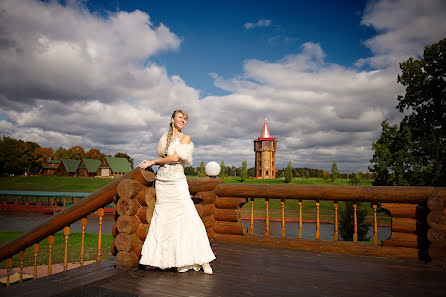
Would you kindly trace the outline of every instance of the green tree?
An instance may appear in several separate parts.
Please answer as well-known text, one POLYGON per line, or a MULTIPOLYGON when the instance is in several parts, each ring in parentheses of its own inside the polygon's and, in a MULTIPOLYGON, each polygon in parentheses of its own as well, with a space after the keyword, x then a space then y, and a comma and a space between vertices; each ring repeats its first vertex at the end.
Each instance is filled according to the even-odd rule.
MULTIPOLYGON (((341 201, 339 205, 339 233, 344 241, 352 241, 354 232, 354 210, 352 201, 341 201)), ((357 203, 357 232, 359 241, 364 241, 368 240, 368 235, 367 237, 368 230, 367 226, 363 223, 367 214, 367 204, 357 203)))
MULTIPOLYGON (((98 159, 102 161, 104 160, 105 156, 103 153, 101 153, 99 149, 95 148, 92 148, 86 152, 84 157, 86 158, 93 159, 98 159)), ((133 166, 133 159, 132 161, 132 168, 133 166)))
POLYGON ((420 186, 424 185, 439 186, 446 186, 446 83, 446 38, 437 43, 425 47, 423 57, 419 59, 410 58, 399 64, 403 74, 398 75, 397 81, 405 87, 405 94, 397 96, 399 112, 407 114, 403 119, 399 126, 382 125, 383 129, 380 139, 372 146, 375 152, 371 161, 374 165, 369 169, 376 175, 374 185, 407 185, 420 186), (397 157, 396 162, 390 159, 397 157), (402 165, 400 169, 395 167, 402 165))
POLYGON ((219 177, 223 178, 227 176, 226 173, 226 167, 223 160, 222 161, 220 166, 221 168, 219 175, 219 177))
POLYGON ((241 175, 241 181, 244 182, 245 182, 248 177, 247 162, 244 160, 243 159, 241 170, 240 177, 241 175))
POLYGON ((285 181, 286 183, 290 183, 292 180, 293 176, 292 171, 293 173, 293 169, 292 166, 291 161, 289 161, 285 170, 285 181))
POLYGON ((196 172, 194 167, 188 166, 187 168, 185 165, 184 170, 184 174, 187 176, 196 176, 197 174, 197 172, 196 172))
POLYGON ((84 148, 80 146, 73 146, 68 150, 71 156, 70 159, 74 159, 79 160, 83 159, 85 155, 84 148))
POLYGON ((201 177, 206 177, 207 175, 206 176, 204 161, 202 161, 201 160, 200 165, 198 169, 198 176, 201 177))
POLYGON ((56 160, 69 159, 71 158, 71 156, 70 152, 66 149, 62 147, 59 147, 54 154, 54 156, 56 160))
POLYGON ((128 154, 120 152, 119 152, 115 154, 114 157, 118 157, 125 158, 128 160, 131 165, 132 169, 133 167, 133 161, 134 161, 128 154))
POLYGON ((338 175, 338 170, 336 161, 334 161, 332 165, 330 179, 333 184, 336 179, 338 175))

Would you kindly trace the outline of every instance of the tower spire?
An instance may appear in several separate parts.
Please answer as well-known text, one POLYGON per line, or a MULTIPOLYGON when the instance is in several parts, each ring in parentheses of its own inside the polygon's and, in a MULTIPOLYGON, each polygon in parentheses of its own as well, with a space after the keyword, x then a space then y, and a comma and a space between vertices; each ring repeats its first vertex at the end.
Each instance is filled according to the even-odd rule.
POLYGON ((266 118, 265 118, 263 127, 261 135, 259 138, 261 140, 267 139, 272 140, 273 140, 273 139, 270 134, 269 129, 268 127, 266 118))

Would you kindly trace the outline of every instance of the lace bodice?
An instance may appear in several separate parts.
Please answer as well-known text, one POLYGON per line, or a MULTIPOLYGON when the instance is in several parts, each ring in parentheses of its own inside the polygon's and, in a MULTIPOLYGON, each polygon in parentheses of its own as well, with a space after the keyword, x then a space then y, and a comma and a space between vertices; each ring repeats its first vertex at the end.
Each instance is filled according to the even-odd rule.
MULTIPOLYGON (((184 179, 186 178, 184 172, 183 165, 180 160, 178 163, 174 164, 166 164, 158 169, 157 175, 157 179, 161 180, 177 180, 184 179)), ((179 135, 173 139, 170 144, 167 150, 167 156, 172 155, 174 154, 174 150, 176 146, 180 145, 180 138, 179 140, 180 135, 179 135)))

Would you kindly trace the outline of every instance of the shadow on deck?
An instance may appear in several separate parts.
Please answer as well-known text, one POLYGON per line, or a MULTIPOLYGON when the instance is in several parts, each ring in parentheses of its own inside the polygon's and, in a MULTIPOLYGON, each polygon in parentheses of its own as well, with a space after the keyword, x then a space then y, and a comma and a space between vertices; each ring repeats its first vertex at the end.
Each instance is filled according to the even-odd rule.
POLYGON ((365 256, 347 255, 243 245, 232 243, 214 242, 212 246, 217 258, 212 264, 214 275, 206 275, 202 272, 191 271, 184 273, 178 273, 173 270, 146 270, 118 271, 114 266, 114 259, 104 260, 100 265, 94 264, 45 277, 8 288, 0 288, 0 296, 123 296, 277 296, 444 296, 446 289, 446 268, 423 263, 415 260, 388 259, 365 256))

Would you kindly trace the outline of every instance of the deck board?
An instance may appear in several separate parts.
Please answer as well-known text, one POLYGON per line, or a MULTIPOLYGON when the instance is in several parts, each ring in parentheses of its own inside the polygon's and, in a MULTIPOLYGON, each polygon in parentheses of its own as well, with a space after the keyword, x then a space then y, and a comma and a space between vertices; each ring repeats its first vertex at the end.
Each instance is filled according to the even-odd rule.
POLYGON ((256 246, 222 242, 215 242, 212 246, 217 258, 212 264, 214 275, 206 275, 202 272, 191 271, 184 273, 178 273, 173 270, 135 270, 123 272, 113 267, 113 260, 106 260, 101 264, 103 268, 98 270, 95 263, 88 266, 6 288, 0 288, 0 296, 60 296, 81 290, 82 286, 94 286, 119 292, 123 292, 141 296, 314 296, 377 296, 377 294, 387 296, 443 296, 446 291, 446 268, 409 259, 389 259, 367 256, 349 255, 256 246))

